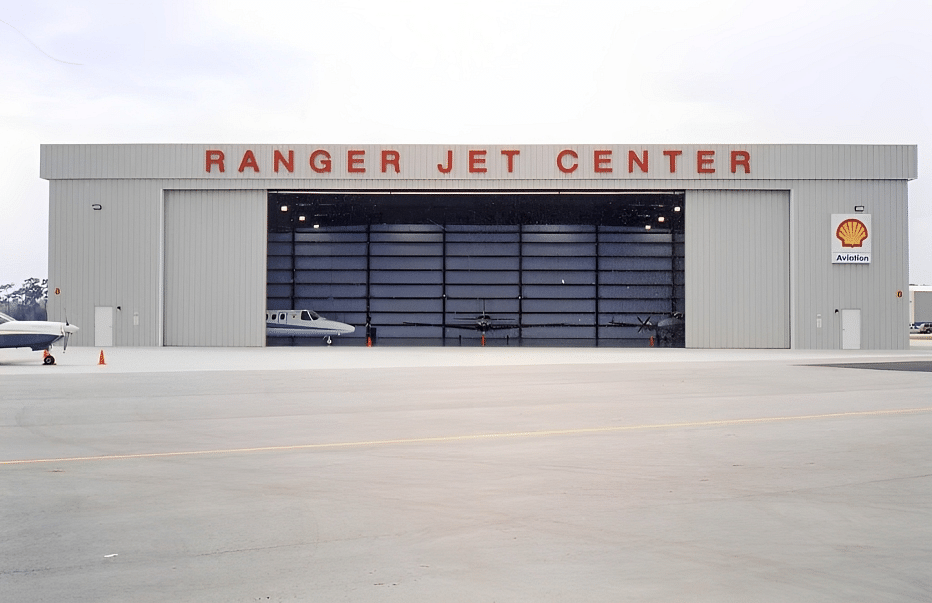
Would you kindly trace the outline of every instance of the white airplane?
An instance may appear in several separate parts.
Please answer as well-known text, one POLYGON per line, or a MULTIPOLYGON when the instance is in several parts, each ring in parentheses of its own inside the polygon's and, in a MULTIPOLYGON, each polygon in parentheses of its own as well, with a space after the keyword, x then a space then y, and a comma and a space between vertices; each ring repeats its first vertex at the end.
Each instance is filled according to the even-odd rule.
MULTIPOLYGON (((63 339, 63 352, 66 348, 70 335, 78 331, 78 327, 67 323, 43 321, 19 321, 7 315, 0 313, 0 348, 30 348, 35 351, 42 350, 48 351, 52 345, 63 339)), ((47 353, 44 358, 44 364, 49 365, 55 364, 55 358, 47 353)))
POLYGON ((322 337, 329 346, 332 342, 331 337, 354 332, 356 327, 348 324, 328 319, 312 311, 306 310, 279 310, 266 312, 267 337, 322 337))

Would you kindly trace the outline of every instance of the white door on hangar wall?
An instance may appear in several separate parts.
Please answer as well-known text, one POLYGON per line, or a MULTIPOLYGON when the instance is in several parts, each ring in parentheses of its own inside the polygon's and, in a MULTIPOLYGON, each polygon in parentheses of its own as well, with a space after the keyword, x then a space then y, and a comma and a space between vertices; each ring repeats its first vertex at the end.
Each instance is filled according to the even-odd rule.
POLYGON ((842 349, 851 350, 857 350, 861 349, 861 309, 841 309, 842 327, 842 349))
POLYGON ((107 307, 95 307, 95 320, 94 324, 95 340, 95 347, 109 347, 113 346, 113 335, 114 309, 111 305, 107 307))

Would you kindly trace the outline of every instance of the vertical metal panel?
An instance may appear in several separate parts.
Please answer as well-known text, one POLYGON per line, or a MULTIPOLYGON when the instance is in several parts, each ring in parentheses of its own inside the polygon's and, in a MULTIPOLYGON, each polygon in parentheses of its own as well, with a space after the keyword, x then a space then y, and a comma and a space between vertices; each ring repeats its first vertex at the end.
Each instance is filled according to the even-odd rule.
POLYGON ((796 183, 793 193, 794 216, 793 229, 794 348, 841 349, 842 335, 840 309, 862 309, 862 348, 867 349, 906 349, 909 343, 906 325, 908 321, 908 260, 907 183, 903 181, 811 181, 796 183), (853 213, 855 205, 862 205, 872 217, 873 250, 870 264, 831 264, 831 214, 853 213), (823 317, 822 328, 816 327, 817 315, 823 317), (904 291, 903 297, 897 297, 897 291, 904 291))
POLYGON ((265 314, 266 195, 264 191, 169 191, 165 197, 165 312, 164 345, 193 346, 263 346, 265 339, 265 314))
POLYGON ((713 192, 712 191, 686 192, 686 346, 697 348, 789 348, 789 332, 789 193, 777 191, 713 192))
POLYGON ((67 319, 81 328, 72 340, 73 345, 94 345, 94 306, 111 306, 116 309, 113 326, 114 345, 152 346, 160 344, 159 279, 160 188, 147 181, 121 180, 50 181, 49 250, 49 316, 53 319, 67 319), (99 204, 100 210, 92 209, 99 204))

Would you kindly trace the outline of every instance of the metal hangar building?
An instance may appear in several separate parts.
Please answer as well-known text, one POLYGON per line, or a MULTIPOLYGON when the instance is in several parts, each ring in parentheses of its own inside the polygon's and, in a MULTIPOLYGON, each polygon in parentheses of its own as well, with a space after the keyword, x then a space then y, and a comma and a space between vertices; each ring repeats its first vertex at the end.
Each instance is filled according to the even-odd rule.
POLYGON ((339 345, 366 345, 366 324, 378 332, 377 345, 475 345, 480 333, 447 327, 466 317, 486 314, 513 326, 490 334, 489 345, 581 347, 671 345, 690 348, 905 349, 909 344, 907 182, 917 176, 917 147, 909 145, 387 145, 164 144, 84 145, 41 145, 41 177, 49 181, 49 316, 82 326, 72 343, 90 346, 265 346, 267 310, 307 309, 359 327, 339 345), (681 336, 663 340, 658 331, 638 326, 673 318, 681 323, 681 336))

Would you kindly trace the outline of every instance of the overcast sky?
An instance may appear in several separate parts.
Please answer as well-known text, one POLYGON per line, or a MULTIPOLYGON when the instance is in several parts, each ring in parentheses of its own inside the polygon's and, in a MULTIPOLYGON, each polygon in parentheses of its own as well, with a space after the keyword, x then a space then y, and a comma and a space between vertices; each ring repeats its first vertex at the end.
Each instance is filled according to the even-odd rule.
POLYGON ((48 183, 38 177, 40 143, 524 144, 791 143, 919 144, 919 180, 910 183, 910 283, 932 284, 932 161, 924 160, 932 142, 932 4, 929 0, 740 2, 727 0, 634 2, 480 0, 439 2, 193 0, 136 2, 84 0, 30 0, 0 7, 0 116, 3 136, 0 148, 0 284, 47 276, 48 183))

